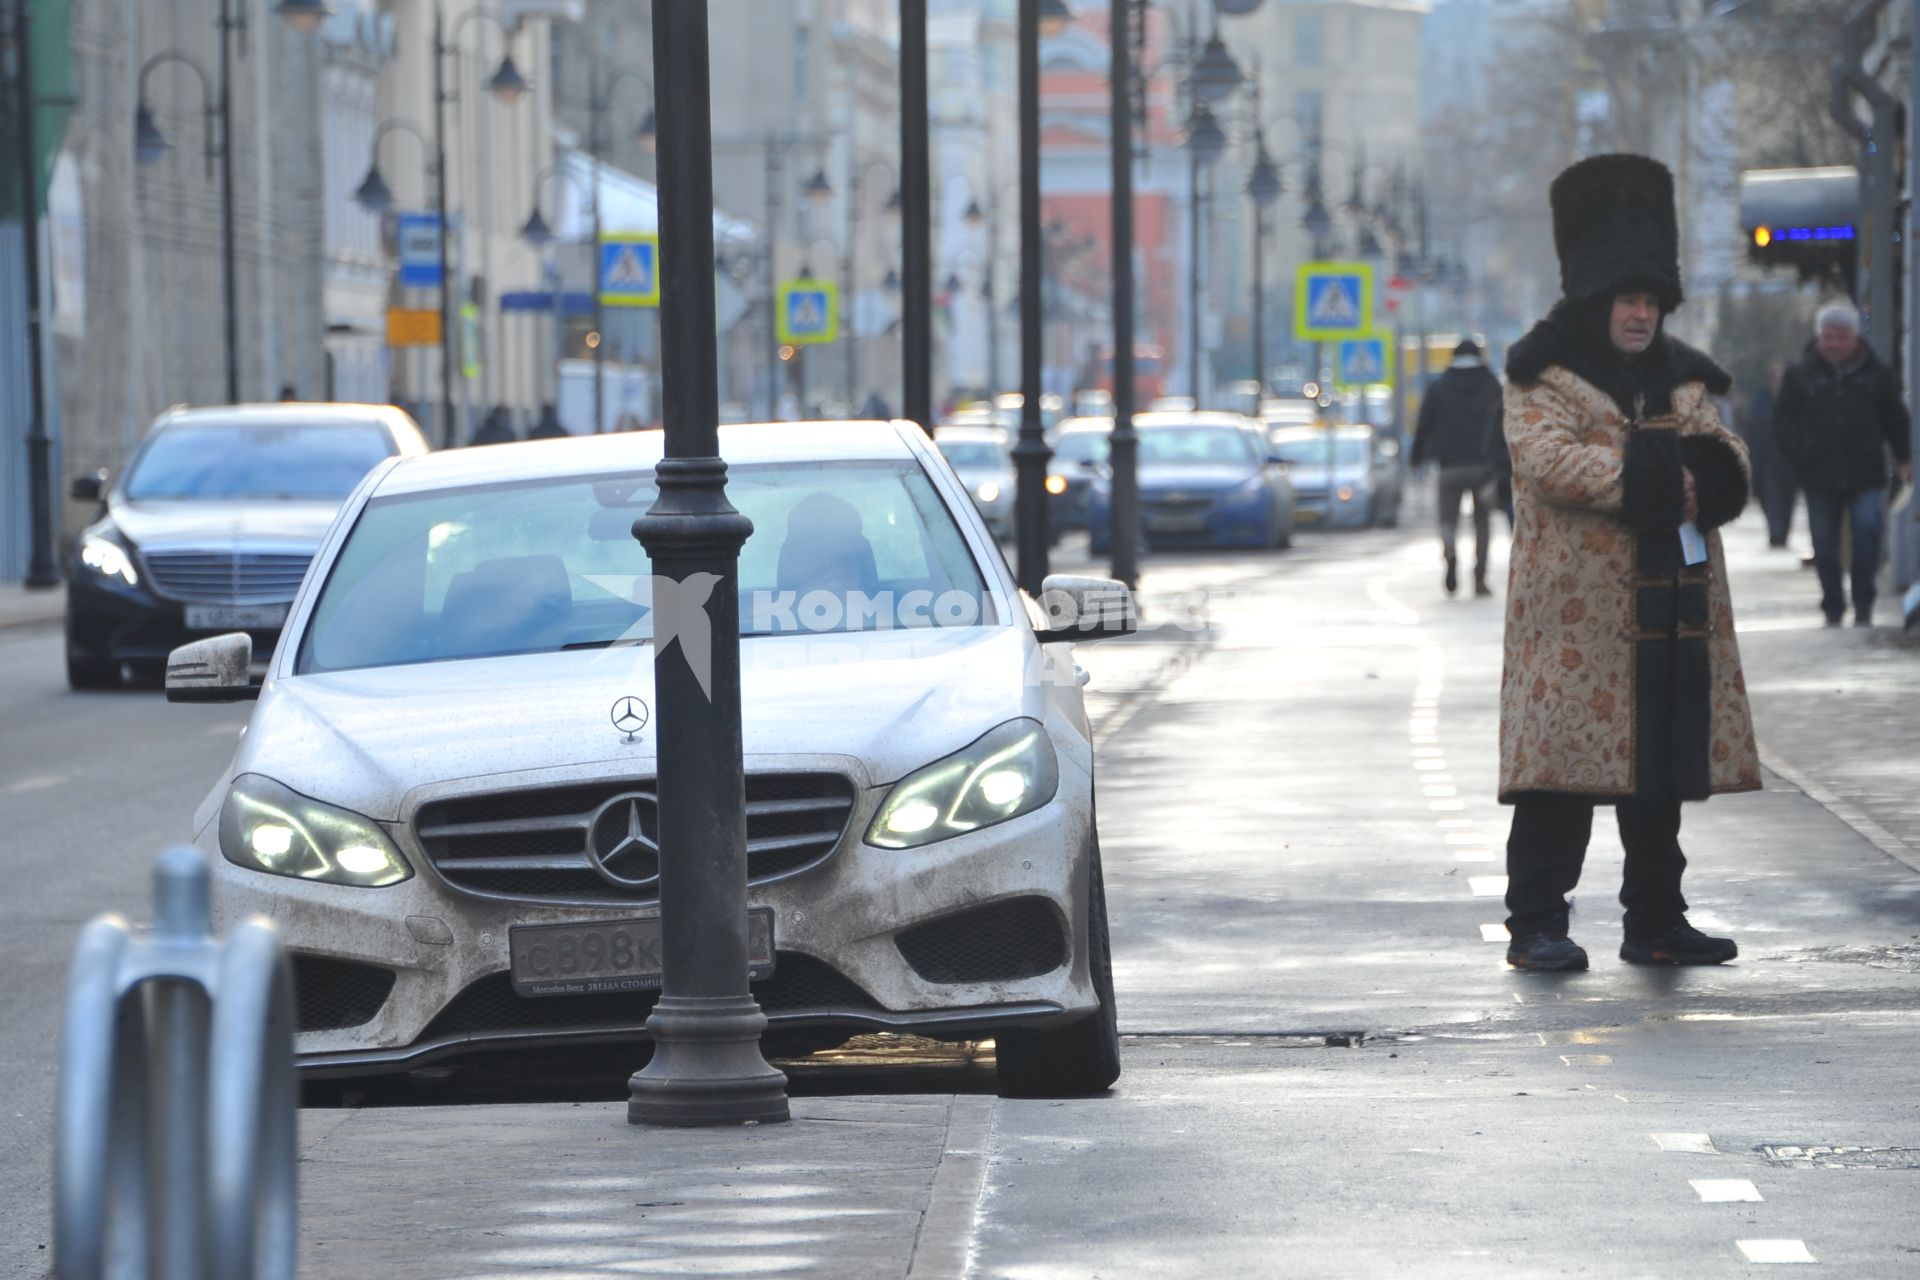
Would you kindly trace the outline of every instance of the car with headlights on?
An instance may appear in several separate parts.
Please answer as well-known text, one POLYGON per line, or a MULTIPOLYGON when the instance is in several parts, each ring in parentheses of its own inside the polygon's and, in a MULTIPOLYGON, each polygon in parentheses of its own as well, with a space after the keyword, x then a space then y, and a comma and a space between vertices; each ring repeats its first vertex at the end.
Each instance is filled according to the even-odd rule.
MULTIPOLYGON (((198 811, 195 838, 215 866, 215 916, 222 927, 258 911, 275 917, 294 959, 300 1067, 310 1079, 387 1075, 442 1062, 512 1064, 642 1044, 660 973, 659 863, 694 852, 660 847, 654 718, 654 626, 687 642, 666 598, 630 528, 654 504, 662 435, 646 432, 511 444, 391 460, 366 477, 323 544, 260 686, 243 683, 247 635, 210 638, 175 653, 167 681, 173 700, 259 699, 235 756, 198 811)), ((1072 643, 1131 631, 1132 597, 1110 579, 1049 578, 1038 603, 1020 592, 966 487, 913 423, 819 423, 722 427, 728 500, 753 522, 738 571, 752 989, 769 1019, 769 1053, 816 1051, 868 1031, 996 1042, 1001 1088, 1010 1093, 1084 1093, 1106 1088, 1119 1073, 1118 1039, 1094 797, 1094 756, 1072 643)))
POLYGON ((975 505, 996 539, 1009 540, 1014 536, 1016 476, 1008 433, 998 427, 979 425, 947 425, 936 428, 933 439, 936 448, 945 458, 967 489, 975 505))
POLYGON ((1272 450, 1287 463, 1295 490, 1297 522, 1328 527, 1359 528, 1397 523, 1401 496, 1397 447, 1389 451, 1371 427, 1330 424, 1314 427, 1282 426, 1269 431, 1272 450))
MULTIPOLYGON (((1161 411, 1135 415, 1140 532, 1149 545, 1160 548, 1197 547, 1281 548, 1291 544, 1294 496, 1287 468, 1267 450, 1264 430, 1256 421, 1225 412, 1161 411)), ((1111 482, 1098 485, 1091 496, 1088 523, 1092 553, 1105 555, 1111 543, 1111 482)))
POLYGON ((99 504, 98 517, 82 531, 68 562, 64 645, 69 685, 75 689, 111 687, 127 676, 157 678, 171 649, 195 637, 246 629, 261 657, 271 652, 308 563, 343 502, 365 474, 386 458, 424 454, 429 448, 412 418, 394 406, 286 403, 169 410, 155 421, 121 475, 110 484, 102 473, 75 478, 69 497, 99 504))

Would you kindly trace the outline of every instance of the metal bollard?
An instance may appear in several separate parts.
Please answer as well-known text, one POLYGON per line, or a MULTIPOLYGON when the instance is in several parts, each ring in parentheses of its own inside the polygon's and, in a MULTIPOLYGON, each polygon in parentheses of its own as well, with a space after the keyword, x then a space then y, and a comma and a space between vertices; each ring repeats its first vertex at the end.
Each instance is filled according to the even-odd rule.
POLYGON ((210 935, 210 873, 201 854, 178 845, 161 853, 155 868, 155 927, 139 935, 120 916, 102 915, 85 926, 76 945, 64 1020, 56 1117, 54 1274, 62 1280, 293 1280, 297 1245, 297 1101, 293 1064, 294 1008, 290 965, 275 925, 265 917, 250 918, 220 942, 210 935))

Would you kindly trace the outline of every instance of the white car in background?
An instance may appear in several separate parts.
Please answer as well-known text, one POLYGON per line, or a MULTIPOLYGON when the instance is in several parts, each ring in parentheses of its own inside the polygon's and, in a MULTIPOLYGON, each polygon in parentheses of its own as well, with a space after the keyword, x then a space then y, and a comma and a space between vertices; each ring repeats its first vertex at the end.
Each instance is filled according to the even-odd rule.
POLYGON ((960 479, 996 539, 1011 540, 1015 531, 1016 474, 1011 453, 1011 436, 999 427, 971 425, 942 425, 934 430, 933 443, 960 479))
MULTIPOLYGON (((402 459, 377 468, 352 495, 297 598, 238 751, 197 814, 197 843, 213 862, 220 927, 258 912, 274 917, 295 959, 299 1064, 310 1079, 391 1074, 432 1063, 639 1044, 659 983, 659 873, 649 563, 630 526, 653 503, 662 436, 646 432, 506 445, 402 459)), ((1050 579, 1044 598, 1084 624, 1062 628, 1021 593, 955 473, 910 422, 723 427, 728 499, 755 523, 740 559, 741 652, 753 989, 770 1020, 769 1052, 818 1050, 870 1030, 996 1042, 1003 1092, 1074 1095, 1107 1088, 1120 1069, 1089 730, 1068 642, 1132 629, 1126 588, 1104 579, 1050 579)), ((204 640, 173 655, 168 694, 179 701, 244 698, 247 636, 204 640)))

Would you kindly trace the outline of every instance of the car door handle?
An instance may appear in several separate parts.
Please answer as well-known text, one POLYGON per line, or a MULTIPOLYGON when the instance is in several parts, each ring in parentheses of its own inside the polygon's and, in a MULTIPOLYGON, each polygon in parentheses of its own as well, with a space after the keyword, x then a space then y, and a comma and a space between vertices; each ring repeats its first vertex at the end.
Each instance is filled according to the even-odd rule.
POLYGON ((1091 677, 1091 672, 1076 662, 1074 666, 1076 678, 1076 683, 1083 687, 1089 684, 1091 677))

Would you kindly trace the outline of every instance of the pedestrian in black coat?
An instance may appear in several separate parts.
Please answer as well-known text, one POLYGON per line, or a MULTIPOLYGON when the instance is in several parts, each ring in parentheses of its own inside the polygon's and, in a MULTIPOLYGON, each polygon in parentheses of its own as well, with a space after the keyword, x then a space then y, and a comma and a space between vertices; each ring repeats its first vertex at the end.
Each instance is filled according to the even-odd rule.
POLYGON ((1806 493, 1815 564, 1822 590, 1821 606, 1831 627, 1839 625, 1847 608, 1840 557, 1842 518, 1848 521, 1852 538, 1851 583, 1856 626, 1871 626, 1877 575, 1886 521, 1889 449, 1907 481, 1912 477, 1909 417, 1894 375, 1860 337, 1860 313, 1846 302, 1822 306, 1816 318, 1816 336, 1800 360, 1786 372, 1774 410, 1774 435, 1806 493))
POLYGON ((1769 365, 1766 384, 1753 392, 1738 426, 1749 447, 1755 492, 1767 520, 1770 545, 1776 548, 1785 547, 1789 538, 1798 488, 1791 465, 1779 449, 1774 427, 1775 409, 1786 370, 1785 362, 1775 361, 1769 365))
POLYGON ((539 439, 563 437, 570 434, 566 428, 559 420, 555 406, 550 402, 543 405, 539 419, 528 435, 528 439, 539 439))
POLYGON ((1492 595, 1486 580, 1491 517, 1498 477, 1496 451, 1504 458, 1505 446, 1498 427, 1502 404, 1500 380, 1484 365, 1478 345, 1470 338, 1457 344, 1452 364, 1428 389, 1420 408, 1411 453, 1411 464, 1416 468, 1429 461, 1438 465, 1438 522, 1446 566, 1444 585, 1449 595, 1458 588, 1457 535, 1461 498, 1472 494, 1476 554, 1474 576, 1476 596, 1492 595))

